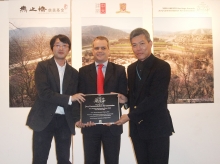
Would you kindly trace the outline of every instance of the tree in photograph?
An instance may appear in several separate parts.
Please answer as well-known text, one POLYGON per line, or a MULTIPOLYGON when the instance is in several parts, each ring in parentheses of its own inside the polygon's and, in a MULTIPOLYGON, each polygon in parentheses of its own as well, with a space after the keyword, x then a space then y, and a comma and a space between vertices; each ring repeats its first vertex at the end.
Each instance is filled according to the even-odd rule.
POLYGON ((52 54, 49 43, 51 38, 52 37, 43 32, 37 32, 26 39, 19 36, 26 36, 24 31, 21 30, 23 29, 19 29, 11 32, 10 43, 9 61, 10 63, 10 106, 23 106, 23 107, 27 106, 31 106, 35 99, 36 91, 34 84, 34 71, 38 62, 50 58, 52 54))
POLYGON ((50 36, 49 36, 42 32, 38 33, 40 34, 36 34, 34 35, 29 39, 28 40, 27 55, 28 53, 29 58, 32 58, 30 59, 35 61, 33 62, 41 61, 45 60, 51 57, 52 53, 50 47, 50 36))
POLYGON ((192 97, 193 89, 194 91, 195 87, 192 82, 193 74, 192 59, 191 59, 185 55, 181 55, 176 63, 176 67, 177 69, 178 75, 180 78, 180 87, 184 90, 185 90, 184 94, 182 98, 185 99, 191 99, 192 97))
POLYGON ((31 56, 27 53, 28 49, 28 43, 25 39, 19 38, 20 39, 15 38, 11 38, 10 41, 9 46, 10 46, 9 50, 10 60, 9 72, 10 80, 9 78, 10 88, 10 106, 13 107, 26 107, 32 105, 33 102, 35 98, 35 93, 36 93, 34 85, 34 72, 33 72, 36 66, 36 64, 32 62, 30 62, 31 56))
POLYGON ((174 103, 178 102, 178 100, 180 96, 180 88, 181 90, 180 85, 180 78, 176 75, 172 74, 171 77, 169 86, 169 90, 168 103, 176 104, 174 103))

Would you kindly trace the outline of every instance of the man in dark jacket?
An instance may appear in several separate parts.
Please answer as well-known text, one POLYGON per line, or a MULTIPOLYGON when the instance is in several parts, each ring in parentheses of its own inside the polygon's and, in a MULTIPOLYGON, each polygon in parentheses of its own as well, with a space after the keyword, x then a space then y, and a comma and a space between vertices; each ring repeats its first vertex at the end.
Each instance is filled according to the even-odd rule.
POLYGON ((51 39, 50 44, 51 49, 54 55, 51 59, 44 61, 39 62, 36 68, 35 73, 35 82, 37 93, 36 100, 33 106, 30 111, 26 124, 33 130, 33 164, 46 164, 48 157, 51 145, 52 138, 55 138, 57 160, 59 164, 70 164, 69 158, 70 154, 71 134, 75 134, 75 126, 79 121, 79 102, 85 99, 81 96, 84 94, 77 94, 78 80, 78 72, 66 62, 66 58, 71 48, 71 43, 68 37, 64 35, 56 35, 51 39))
MULTIPOLYGON (((102 66, 101 70, 104 76, 104 86, 102 86, 102 90, 103 94, 109 93, 113 92, 118 93, 118 96, 125 95, 127 94, 127 82, 125 70, 123 66, 115 64, 107 60, 110 54, 109 46, 109 42, 107 38, 103 36, 98 36, 93 40, 92 49, 95 61, 95 62, 89 65, 80 68, 79 73, 79 92, 86 94, 99 94, 99 89, 97 82, 97 74, 99 65, 103 65, 102 66)), ((107 164, 118 164, 119 159, 120 143, 121 136, 122 130, 122 126, 112 125, 110 126, 99 124, 93 126, 89 124, 82 129, 84 148, 85 164, 99 164, 100 162, 101 144, 103 147, 105 162, 107 164)))
MULTIPOLYGON (((128 74, 128 87, 129 91, 128 98, 128 105, 130 106, 130 110, 129 114, 122 115, 119 121, 116 122, 117 125, 121 125, 128 121, 129 121, 130 131, 130 135, 134 148, 136 157, 138 164, 168 164, 169 152, 169 137, 174 131, 170 114, 167 108, 168 90, 169 83, 170 79, 171 71, 170 65, 166 62, 162 60, 155 57, 151 52, 152 42, 149 34, 146 30, 141 28, 137 28, 131 32, 130 37, 131 46, 134 53, 138 60, 130 65, 129 65, 127 70, 128 74)), ((127 97, 121 97, 126 103, 127 97)))

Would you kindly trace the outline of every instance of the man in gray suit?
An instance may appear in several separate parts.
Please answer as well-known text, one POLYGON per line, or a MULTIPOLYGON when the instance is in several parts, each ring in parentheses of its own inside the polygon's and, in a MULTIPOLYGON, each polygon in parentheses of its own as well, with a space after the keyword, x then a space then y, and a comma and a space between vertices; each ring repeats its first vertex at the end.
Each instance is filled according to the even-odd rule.
POLYGON ((35 82, 37 93, 36 100, 30 111, 26 124, 33 130, 33 164, 46 164, 48 157, 51 145, 52 138, 54 137, 56 146, 56 152, 58 164, 68 164, 72 163, 69 161, 71 140, 71 135, 75 133, 75 124, 77 125, 79 122, 79 102, 85 99, 81 96, 84 94, 77 93, 78 79, 78 72, 66 62, 66 58, 71 48, 71 44, 70 40, 67 36, 59 34, 53 37, 50 42, 50 47, 53 52, 54 56, 50 59, 43 61, 39 62, 36 68, 35 73, 35 82))
MULTIPOLYGON (((170 114, 167 108, 168 88, 170 79, 171 71, 170 65, 166 62, 162 60, 155 57, 151 52, 152 42, 149 34, 147 30, 141 28, 137 28, 130 33, 130 40, 133 51, 138 60, 130 65, 128 67, 128 86, 129 92, 128 96, 128 103, 130 107, 130 111, 129 114, 122 115, 119 121, 116 122, 117 125, 121 125, 128 121, 130 126, 130 135, 134 148, 136 157, 138 164, 168 164, 169 154, 169 139, 170 135, 174 132, 173 126, 170 114)), ((120 98, 124 99, 124 102, 127 102, 127 98, 122 95, 120 98)))

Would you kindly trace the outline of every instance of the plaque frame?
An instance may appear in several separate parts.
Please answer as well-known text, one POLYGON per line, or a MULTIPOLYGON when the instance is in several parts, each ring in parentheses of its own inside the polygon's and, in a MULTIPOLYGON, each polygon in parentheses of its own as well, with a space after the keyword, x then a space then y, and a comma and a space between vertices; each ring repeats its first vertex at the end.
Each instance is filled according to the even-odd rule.
POLYGON ((118 94, 85 94, 85 98, 86 100, 80 104, 80 116, 82 123, 92 122, 96 124, 114 123, 115 122, 119 120, 121 115, 120 112, 120 107, 118 98, 118 94))

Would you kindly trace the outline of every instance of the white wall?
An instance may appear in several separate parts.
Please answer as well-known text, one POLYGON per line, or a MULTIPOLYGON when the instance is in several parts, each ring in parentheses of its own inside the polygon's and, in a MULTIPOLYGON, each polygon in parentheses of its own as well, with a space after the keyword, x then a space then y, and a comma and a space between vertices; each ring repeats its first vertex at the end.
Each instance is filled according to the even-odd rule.
MULTIPOLYGON (((171 137, 170 160, 170 164, 220 164, 220 91, 220 79, 219 75, 220 65, 220 48, 219 44, 220 40, 220 31, 219 33, 220 25, 219 18, 220 0, 216 1, 212 1, 213 3, 212 9, 214 13, 213 20, 213 29, 214 51, 214 65, 215 103, 211 104, 195 104, 169 105, 169 107, 173 121, 176 133, 171 137)), ((0 101, 1 106, 0 111, 0 164, 10 164, 14 163, 21 164, 30 164, 32 157, 32 143, 31 145, 32 137, 32 132, 25 124, 28 112, 29 112, 30 108, 9 108, 9 79, 8 70, 9 56, 8 49, 9 45, 8 36, 8 2, 0 2, 0 54, 1 59, 0 70, 0 94, 1 92, 0 101)), ((122 135, 120 158, 120 164, 134 164, 135 160, 130 140, 128 137, 128 129, 126 123, 124 126, 124 132, 122 135)), ((74 164, 83 164, 82 138, 80 131, 77 128, 77 134, 74 138, 74 164)), ((54 146, 52 146, 48 164, 52 164, 56 163, 54 146)))

